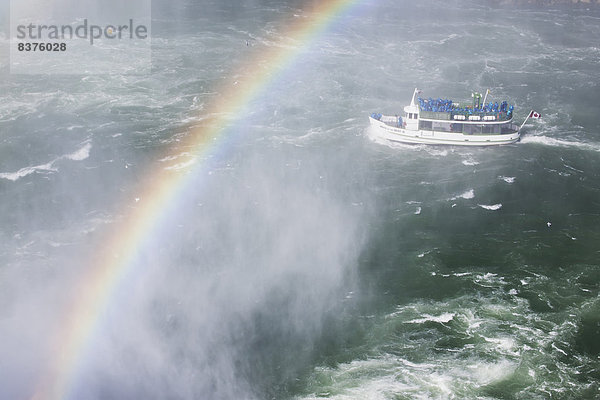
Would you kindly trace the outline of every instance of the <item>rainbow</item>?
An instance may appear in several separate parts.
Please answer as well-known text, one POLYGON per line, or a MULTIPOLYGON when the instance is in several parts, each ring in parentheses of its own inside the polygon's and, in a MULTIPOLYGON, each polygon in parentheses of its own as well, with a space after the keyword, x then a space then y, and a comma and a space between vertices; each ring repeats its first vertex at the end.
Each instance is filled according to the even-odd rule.
MULTIPOLYGON (((118 222, 108 240, 96 250, 97 255, 94 263, 90 265, 78 287, 74 298, 79 300, 65 312, 66 317, 56 337, 58 342, 52 347, 52 356, 43 372, 31 398, 38 400, 69 399, 72 388, 77 384, 77 373, 92 338, 101 322, 103 313, 114 300, 117 289, 124 282, 126 274, 130 274, 138 254, 151 237, 158 234, 161 220, 165 215, 170 204, 179 197, 187 184, 203 164, 199 162, 176 172, 162 168, 151 171, 153 179, 140 190, 139 200, 127 215, 118 222)), ((191 149, 195 160, 201 160, 219 148, 235 130, 235 125, 248 109, 249 104, 262 96, 277 82, 279 77, 294 64, 308 47, 340 17, 359 4, 361 0, 323 0, 312 3, 308 17, 294 18, 287 22, 288 28, 284 36, 292 39, 296 46, 289 46, 289 42, 263 48, 259 46, 240 69, 236 84, 229 83, 215 92, 219 93, 203 112, 206 116, 201 127, 194 128, 179 145, 191 149), (256 66, 251 77, 243 73, 244 66, 256 66)))

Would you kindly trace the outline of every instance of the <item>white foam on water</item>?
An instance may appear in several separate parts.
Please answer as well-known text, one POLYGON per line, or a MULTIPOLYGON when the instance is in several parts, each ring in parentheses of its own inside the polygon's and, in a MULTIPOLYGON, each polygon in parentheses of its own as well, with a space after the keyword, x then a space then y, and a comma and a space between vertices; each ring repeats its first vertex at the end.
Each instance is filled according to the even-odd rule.
POLYGON ((515 182, 516 178, 514 177, 499 176, 499 180, 500 179, 507 183, 511 184, 515 182))
POLYGON ((181 157, 189 156, 191 154, 188 152, 183 152, 177 155, 168 156, 158 160, 159 162, 163 162, 172 161, 177 159, 181 157))
MULTIPOLYGON (((397 381, 393 375, 385 375, 365 381, 354 387, 344 388, 336 387, 320 391, 314 394, 305 397, 297 398, 304 400, 317 400, 325 398, 340 400, 353 400, 357 399, 374 400, 386 400, 390 398, 388 393, 408 392, 412 392, 418 388, 404 385, 397 381)), ((338 379, 333 376, 332 379, 338 379)), ((424 399, 426 397, 420 397, 424 399)))
POLYGON ((475 189, 470 189, 460 194, 455 196, 448 199, 449 200, 456 200, 460 198, 465 199, 472 199, 475 197, 474 190, 475 189))
POLYGON ((475 166, 480 164, 479 162, 474 160, 470 158, 469 159, 463 160, 462 163, 463 165, 468 166, 475 166))
POLYGON ((541 135, 542 136, 525 136, 520 139, 521 143, 527 143, 540 144, 548 146, 557 147, 571 147, 578 148, 584 150, 596 151, 600 152, 600 143, 589 143, 558 139, 541 135))
MULTIPOLYGON (((579 373, 576 368, 557 361, 561 357, 568 355, 568 339, 579 325, 571 321, 559 325, 546 321, 549 325, 540 324, 536 329, 532 321, 539 321, 540 316, 531 310, 527 300, 518 298, 507 299, 502 295, 482 296, 476 303, 466 296, 448 301, 432 302, 418 302, 398 306, 396 311, 385 316, 383 322, 392 330, 384 329, 380 337, 383 348, 392 347, 394 351, 366 359, 359 359, 332 367, 317 367, 313 372, 311 382, 313 394, 296 399, 316 399, 325 397, 333 399, 381 399, 400 398, 423 399, 478 398, 482 386, 515 379, 524 385, 518 392, 522 398, 536 398, 547 389, 548 393, 566 390, 561 383, 579 373), (474 339, 473 343, 467 341, 461 346, 430 352, 430 346, 434 347, 437 340, 448 335, 458 338, 469 337, 474 339), (457 322, 446 326, 451 331, 437 331, 428 326, 413 325, 429 321, 446 324, 452 320, 457 322), (525 377, 515 375, 522 367, 525 377), (546 365, 558 366, 554 369, 545 369, 546 365), (411 326, 406 332, 400 326, 411 326), (447 313, 444 309, 454 310, 447 313)), ((504 283, 503 277, 493 273, 472 274, 461 274, 460 276, 473 281, 484 280, 496 283, 504 283)))
POLYGON ((80 149, 70 154, 64 156, 63 158, 68 159, 75 161, 81 161, 87 159, 89 156, 92 145, 90 142, 87 142, 80 149))
POLYGON ((397 149, 402 149, 413 150, 418 149, 418 145, 405 144, 403 143, 390 141, 377 135, 373 127, 369 126, 366 130, 367 137, 373 142, 390 148, 397 149))
POLYGON ((89 156, 92 145, 90 142, 86 142, 82 147, 74 152, 59 157, 48 163, 35 166, 24 167, 15 172, 6 172, 0 173, 0 178, 14 181, 34 173, 53 173, 58 171, 58 168, 54 167, 54 164, 59 161, 66 159, 74 161, 81 161, 87 159, 89 156))
POLYGON ((444 149, 433 146, 427 145, 423 145, 420 147, 424 149, 430 154, 436 156, 440 156, 444 157, 449 155, 450 153, 449 149, 444 148, 444 149))
POLYGON ((484 209, 494 211, 498 210, 502 208, 502 204, 500 203, 497 204, 489 205, 478 204, 478 206, 484 209))
POLYGON ((58 170, 52 166, 54 161, 49 163, 35 166, 25 167, 15 172, 9 173, 8 172, 0 173, 0 178, 15 181, 21 178, 34 173, 39 172, 44 173, 55 172, 58 170))
POLYGON ((496 363, 479 363, 468 366, 473 372, 476 381, 477 381, 484 385, 502 379, 514 371, 517 365, 509 360, 503 359, 496 363))
POLYGON ((501 359, 495 362, 487 362, 480 360, 447 358, 440 363, 416 362, 393 356, 381 356, 383 357, 364 360, 356 360, 349 363, 339 365, 335 368, 318 368, 317 374, 321 376, 320 382, 329 382, 325 387, 308 396, 296 398, 304 400, 326 398, 339 400, 362 399, 370 399, 374 400, 395 398, 428 399, 441 399, 452 398, 466 392, 475 392, 480 387, 505 378, 515 371, 517 364, 507 359, 501 359))
MULTIPOLYGON (((290 144, 299 147, 303 147, 315 141, 321 140, 324 138, 330 138, 338 133, 340 129, 344 129, 346 131, 358 131, 357 127, 351 125, 347 125, 348 122, 330 127, 320 127, 307 129, 303 134, 299 135, 297 130, 280 127, 276 129, 281 132, 269 136, 269 140, 270 140, 276 143, 281 143, 290 144)), ((269 129, 273 131, 273 127, 265 128, 265 130, 269 129)))
POLYGON ((493 273, 487 273, 483 274, 477 274, 473 276, 473 282, 480 285, 484 287, 492 288, 496 288, 503 287, 506 283, 503 277, 493 273))
POLYGON ((421 207, 417 207, 414 213, 416 215, 420 215, 422 210, 422 208, 421 207))
POLYGON ((172 165, 164 168, 166 170, 181 170, 186 169, 192 165, 196 162, 196 160, 192 158, 190 160, 172 165))
POLYGON ((514 339, 509 337, 499 337, 495 338, 491 337, 486 337, 482 335, 481 337, 487 341, 494 344, 497 351, 504 353, 510 353, 516 356, 519 354, 515 351, 516 343, 514 339))
POLYGON ((418 324, 430 321, 433 322, 443 323, 447 323, 451 321, 455 316, 457 314, 451 313, 444 313, 438 316, 434 316, 426 314, 421 318, 408 321, 405 323, 409 323, 418 324))
POLYGON ((472 275, 472 273, 470 272, 465 272, 461 273, 457 273, 451 274, 456 277, 460 277, 472 275))

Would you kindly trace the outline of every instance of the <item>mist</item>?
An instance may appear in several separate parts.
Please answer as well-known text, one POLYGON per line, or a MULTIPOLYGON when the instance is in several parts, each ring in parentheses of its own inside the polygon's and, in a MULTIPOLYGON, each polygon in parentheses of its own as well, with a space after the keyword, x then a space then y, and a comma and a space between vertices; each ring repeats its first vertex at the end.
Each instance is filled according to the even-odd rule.
MULTIPOLYGON (((305 154, 301 160, 263 151, 260 157, 251 154, 238 161, 219 161, 215 170, 205 171, 186 188, 184 197, 174 206, 177 210, 143 248, 100 319, 99 328, 86 346, 72 398, 263 398, 293 377, 311 359, 314 341, 324 334, 321 329, 324 319, 340 311, 345 297, 351 288, 361 240, 357 210, 342 197, 344 190, 335 183, 339 175, 321 159, 305 154)), ((69 304, 79 301, 72 293, 86 276, 86 267, 91 264, 106 235, 111 233, 113 221, 103 221, 97 231, 78 238, 61 230, 81 230, 65 209, 65 215, 53 217, 52 224, 62 228, 38 230, 28 237, 29 247, 15 250, 28 254, 10 259, 2 269, 2 371, 2 397, 19 398, 30 394, 31 384, 54 357, 60 357, 51 346, 62 332, 69 304)), ((86 191, 71 193, 74 202, 85 202, 86 191)), ((20 242, 20 233, 7 238, 9 242, 20 242)), ((16 215, 15 230, 22 226, 18 221, 25 215, 16 215)), ((118 212, 126 213, 133 203, 118 212)))
MULTIPOLYGON (((314 137, 301 138, 315 126, 298 114, 296 123, 283 122, 276 112, 296 112, 303 97, 284 98, 286 92, 276 89, 274 98, 259 98, 250 107, 251 113, 230 125, 227 143, 201 158, 189 156, 190 149, 179 147, 178 141, 202 123, 202 109, 215 95, 211 93, 246 56, 230 43, 243 43, 244 35, 236 31, 212 32, 219 24, 212 23, 205 33, 207 43, 225 48, 212 56, 202 42, 199 54, 187 66, 184 59, 177 77, 162 69, 170 60, 169 40, 191 40, 178 32, 190 32, 190 25, 163 30, 163 39, 154 50, 155 76, 56 77, 40 90, 43 78, 6 77, 3 93, 28 105, 11 111, 2 130, 3 138, 14 138, 4 149, 0 190, 2 194, 2 245, 0 276, 0 398, 27 398, 37 392, 48 368, 55 368, 64 358, 62 336, 80 286, 89 279, 88 270, 105 249, 106 239, 120 234, 116 227, 137 205, 153 199, 138 198, 157 168, 170 168, 190 160, 197 164, 157 228, 152 231, 114 290, 68 377, 67 398, 79 399, 191 399, 274 398, 282 395, 319 355, 317 341, 336 336, 331 320, 339 318, 356 288, 356 269, 365 235, 363 199, 351 166, 359 157, 358 148, 341 152, 333 148, 313 151, 329 141, 325 133, 340 129, 338 124, 326 126, 314 137), (27 119, 39 114, 40 122, 27 119)), ((246 26, 250 5, 228 17, 218 10, 228 5, 202 8, 202 22, 216 16, 246 26)), ((53 19, 65 18, 80 7, 68 1, 51 3, 53 19)), ((154 3, 153 18, 162 19, 161 9, 171 18, 180 5, 167 6, 154 3)), ((261 22, 252 35, 264 35, 261 22)))
MULTIPOLYGON (((169 220, 141 251, 137 261, 118 288, 83 354, 72 398, 215 398, 263 398, 281 391, 281 385, 292 379, 312 359, 315 340, 330 332, 322 332, 323 321, 342 310, 343 301, 353 284, 353 273, 360 247, 359 216, 354 207, 341 199, 342 191, 333 181, 339 176, 320 160, 308 155, 299 160, 268 152, 260 157, 250 154, 235 162, 235 167, 218 169, 207 175, 195 178, 175 207, 179 212, 169 215, 169 220)), ((65 321, 64 311, 69 303, 78 301, 70 293, 85 275, 86 266, 101 243, 92 238, 92 245, 83 240, 84 255, 78 254, 77 245, 60 246, 48 256, 39 253, 34 259, 22 258, 2 268, 2 371, 2 397, 17 398, 30 395, 31 385, 48 361, 60 356, 50 348, 65 321)), ((42 238, 31 245, 39 249, 48 238, 42 238)), ((111 232, 111 222, 101 230, 111 232)))

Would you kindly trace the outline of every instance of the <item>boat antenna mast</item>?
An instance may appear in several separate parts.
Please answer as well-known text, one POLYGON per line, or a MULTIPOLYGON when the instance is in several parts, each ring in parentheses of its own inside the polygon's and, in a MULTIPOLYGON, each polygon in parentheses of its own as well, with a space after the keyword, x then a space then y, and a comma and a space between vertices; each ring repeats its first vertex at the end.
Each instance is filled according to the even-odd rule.
POLYGON ((415 88, 410 105, 411 106, 415 106, 415 101, 416 95, 422 93, 422 91, 417 88, 415 88))

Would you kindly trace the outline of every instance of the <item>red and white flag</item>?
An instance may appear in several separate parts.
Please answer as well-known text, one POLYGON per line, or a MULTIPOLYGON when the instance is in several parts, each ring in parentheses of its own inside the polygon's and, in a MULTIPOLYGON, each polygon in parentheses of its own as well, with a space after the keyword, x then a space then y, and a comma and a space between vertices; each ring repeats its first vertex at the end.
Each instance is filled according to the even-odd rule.
POLYGON ((541 118, 541 114, 537 112, 532 110, 529 115, 529 118, 537 119, 541 118))

